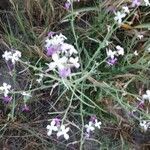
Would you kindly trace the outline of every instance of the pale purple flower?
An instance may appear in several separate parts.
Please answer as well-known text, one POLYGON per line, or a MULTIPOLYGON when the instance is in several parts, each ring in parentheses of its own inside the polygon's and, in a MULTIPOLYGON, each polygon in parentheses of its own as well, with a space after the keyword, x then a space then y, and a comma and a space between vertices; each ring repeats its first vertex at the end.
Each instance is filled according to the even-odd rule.
POLYGON ((137 7, 141 4, 141 0, 132 0, 132 5, 131 3, 132 7, 137 7))
POLYGON ((29 112, 30 111, 29 106, 26 105, 28 104, 24 104, 23 108, 22 106, 22 111, 25 112, 29 112))
POLYGON ((65 68, 57 70, 59 71, 59 76, 63 78, 65 78, 69 76, 70 76, 71 72, 71 69, 69 68, 65 68))
POLYGON ((96 119, 97 119, 95 115, 93 115, 92 117, 91 115, 90 121, 94 123, 96 119))
POLYGON ((61 120, 60 119, 56 117, 55 119, 54 117, 54 120, 57 126, 60 126, 61 120))
POLYGON ((116 64, 117 62, 117 58, 113 57, 115 58, 108 58, 107 63, 109 66, 112 66, 116 64))
POLYGON ((144 107, 144 101, 141 101, 137 106, 137 108, 139 108, 143 109, 144 107))
POLYGON ((52 31, 51 31, 48 33, 48 37, 49 37, 53 38, 51 37, 56 33, 52 31))
POLYGON ((13 71, 14 67, 14 65, 10 60, 6 62, 8 68, 10 72, 13 71))
POLYGON ((71 2, 67 1, 66 3, 65 1, 65 6, 66 10, 69 10, 71 6, 71 2))
POLYGON ((55 53, 60 50, 60 46, 59 45, 57 46, 53 46, 47 47, 47 53, 46 54, 47 56, 51 56, 55 53))
POLYGON ((3 98, 3 102, 6 104, 10 103, 12 101, 12 97, 8 96, 4 97, 3 98))

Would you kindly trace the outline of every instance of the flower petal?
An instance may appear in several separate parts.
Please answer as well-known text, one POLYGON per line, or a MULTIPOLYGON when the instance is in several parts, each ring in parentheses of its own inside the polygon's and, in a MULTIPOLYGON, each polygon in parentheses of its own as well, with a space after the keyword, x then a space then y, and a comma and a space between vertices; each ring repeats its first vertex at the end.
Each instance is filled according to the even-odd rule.
POLYGON ((67 141, 69 139, 69 135, 68 134, 64 134, 64 137, 67 141))

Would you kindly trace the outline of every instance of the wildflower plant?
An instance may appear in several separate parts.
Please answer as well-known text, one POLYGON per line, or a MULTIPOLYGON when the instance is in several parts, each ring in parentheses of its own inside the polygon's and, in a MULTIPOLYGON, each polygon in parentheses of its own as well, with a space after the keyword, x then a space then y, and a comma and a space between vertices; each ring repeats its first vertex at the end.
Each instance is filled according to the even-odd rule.
MULTIPOLYGON (((48 148, 57 149, 90 149, 89 144, 96 149, 116 149, 116 145, 125 149, 132 149, 126 139, 130 136, 134 141, 133 128, 139 131, 139 136, 145 137, 150 128, 149 117, 150 96, 149 83, 149 54, 147 48, 149 47, 148 32, 149 25, 143 24, 148 20, 149 16, 145 12, 149 5, 149 1, 135 0, 128 2, 116 1, 114 6, 110 1, 95 1, 94 3, 90 1, 68 0, 64 2, 46 1, 25 1, 26 4, 23 12, 18 3, 16 4, 11 1, 16 18, 19 32, 15 33, 14 29, 10 27, 4 37, 8 45, 17 49, 5 49, 2 55, 2 67, 6 66, 5 72, 0 71, 0 96, 1 100, 0 107, 1 131, 10 131, 12 137, 14 133, 20 133, 19 137, 33 141, 33 147, 29 145, 29 149, 50 149, 48 148), (112 13, 107 13, 111 11, 109 7, 112 7, 112 13), (96 148, 93 146, 95 141, 96 148)), ((3 143, 9 144, 12 139, 8 138, 9 132, 3 132, 2 139, 3 143)))

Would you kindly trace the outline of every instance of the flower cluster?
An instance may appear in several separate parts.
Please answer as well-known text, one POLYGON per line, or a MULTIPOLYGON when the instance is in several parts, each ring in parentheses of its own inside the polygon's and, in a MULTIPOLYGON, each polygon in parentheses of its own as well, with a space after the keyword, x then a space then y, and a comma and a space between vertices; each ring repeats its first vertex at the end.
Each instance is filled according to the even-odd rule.
POLYGON ((71 74, 71 68, 79 68, 80 66, 79 62, 79 58, 77 56, 78 52, 77 51, 74 47, 73 45, 64 42, 67 38, 63 35, 61 34, 57 35, 56 36, 54 32, 51 33, 51 31, 48 37, 45 42, 46 42, 45 49, 46 47, 46 52, 47 56, 51 56, 51 57, 53 61, 48 64, 47 64, 49 68, 47 71, 55 70, 57 67, 58 73, 59 71, 59 76, 64 78, 70 76, 71 74))
POLYGON ((55 118, 51 121, 50 125, 46 125, 48 126, 46 127, 48 131, 47 134, 49 136, 51 136, 53 131, 58 133, 57 134, 56 133, 57 137, 64 136, 64 137, 67 141, 69 138, 69 134, 68 133, 70 129, 68 126, 66 129, 65 125, 61 125, 60 119, 56 118, 55 118))
MULTIPOLYGON (((53 118, 49 126, 48 124, 47 127, 46 127, 48 131, 47 130, 47 135, 50 136, 51 136, 53 132, 57 132, 57 137, 64 136, 64 137, 67 141, 69 138, 69 137, 68 133, 70 129, 69 127, 64 127, 66 126, 61 124, 61 120, 57 118, 53 118)), ((90 137, 90 133, 95 130, 95 128, 101 129, 99 128, 101 128, 101 124, 103 124, 99 121, 97 119, 94 115, 93 118, 92 116, 88 124, 85 125, 86 131, 85 135, 86 137, 90 137)))
POLYGON ((106 53, 108 58, 107 60, 107 64, 111 66, 115 65, 116 64, 118 59, 116 58, 121 55, 122 57, 124 54, 124 50, 121 46, 117 45, 116 48, 116 49, 117 50, 113 51, 110 49, 106 49, 106 53))
POLYGON ((21 56, 21 52, 17 50, 14 51, 14 50, 10 51, 5 51, 3 55, 1 56, 7 61, 8 61, 10 60, 14 66, 15 62, 17 62, 21 56))
POLYGON ((85 135, 86 133, 86 137, 90 137, 90 133, 94 131, 96 127, 97 128, 100 129, 101 128, 101 124, 102 124, 99 120, 99 123, 97 119, 94 115, 93 118, 92 116, 88 124, 85 125, 86 131, 85 135))

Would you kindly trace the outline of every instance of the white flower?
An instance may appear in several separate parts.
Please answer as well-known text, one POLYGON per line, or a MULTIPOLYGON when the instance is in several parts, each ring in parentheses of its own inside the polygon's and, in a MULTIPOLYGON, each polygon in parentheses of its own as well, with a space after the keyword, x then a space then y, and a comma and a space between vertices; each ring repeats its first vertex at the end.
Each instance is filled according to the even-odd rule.
POLYGON ((61 125, 60 129, 57 133, 57 137, 59 137, 63 135, 66 140, 70 139, 69 138, 69 135, 67 133, 70 129, 68 126, 66 129, 64 125, 61 125))
POLYGON ((53 62, 52 62, 48 64, 49 70, 52 70, 56 68, 57 66, 59 70, 60 69, 62 69, 66 66, 64 66, 67 62, 68 58, 67 60, 67 57, 63 56, 62 58, 59 58, 59 55, 56 53, 55 52, 52 56, 53 62))
POLYGON ((58 131, 58 127, 56 126, 56 122, 54 118, 53 120, 52 120, 50 125, 46 125, 48 126, 46 127, 48 130, 47 134, 49 137, 52 133, 52 131, 58 131))
POLYGON ((142 34, 138 34, 137 37, 141 40, 144 36, 142 34))
POLYGON ((91 131, 94 131, 95 129, 93 125, 93 122, 90 121, 88 125, 87 123, 85 126, 87 134, 88 133, 91 131))
POLYGON ((65 36, 60 33, 59 35, 56 35, 51 38, 52 39, 47 38, 45 41, 46 43, 45 47, 47 48, 53 45, 54 46, 55 45, 59 45, 63 44, 65 39, 67 39, 65 36))
POLYGON ((123 6, 122 8, 125 13, 130 13, 129 8, 127 6, 123 6))
POLYGON ((122 18, 123 18, 127 15, 124 13, 122 13, 118 11, 119 12, 115 13, 116 17, 115 15, 114 20, 118 22, 118 24, 121 24, 122 22, 122 18))
POLYGON ((99 123, 97 119, 95 119, 95 124, 94 122, 95 128, 96 126, 99 130, 100 128, 102 123, 99 121, 99 123))
POLYGON ((16 61, 18 61, 21 56, 21 52, 19 51, 15 51, 15 52, 12 56, 11 60, 14 65, 16 61))
POLYGON ((45 46, 47 49, 51 44, 51 39, 47 38, 45 41, 46 45, 45 43, 45 46))
POLYGON ((149 100, 150 103, 150 90, 147 90, 145 95, 144 93, 142 97, 143 97, 143 99, 149 100))
POLYGON ((11 85, 6 84, 8 83, 3 83, 3 86, 0 87, 0 90, 4 92, 4 97, 7 97, 10 89, 11 87, 11 85))
POLYGON ((70 57, 69 61, 71 61, 69 62, 73 64, 73 66, 75 66, 77 68, 81 67, 80 66, 79 62, 78 64, 79 58, 77 56, 76 58, 70 57))
POLYGON ((150 126, 150 121, 142 120, 144 121, 141 121, 139 125, 140 125, 141 128, 145 131, 147 131, 150 126))
POLYGON ((150 6, 150 4, 149 0, 144 0, 146 6, 150 6))
POLYGON ((118 45, 116 46, 117 52, 118 55, 122 55, 123 57, 124 53, 124 49, 120 46, 118 45))
POLYGON ((112 51, 111 49, 106 49, 107 57, 109 57, 113 59, 116 54, 116 51, 112 51))
POLYGON ((16 61, 18 61, 21 56, 21 52, 16 50, 15 52, 7 52, 6 50, 2 56, 4 58, 5 58, 6 61, 11 60, 14 65, 16 61))
POLYGON ((12 54, 9 50, 9 52, 7 51, 6 50, 2 56, 6 61, 10 60, 12 56, 12 54))
POLYGON ((16 50, 14 54, 12 55, 17 58, 17 59, 21 57, 21 52, 16 50))
POLYGON ((70 55, 70 57, 73 53, 76 54, 78 53, 76 49, 75 50, 74 46, 67 43, 63 43, 61 46, 61 48, 62 52, 66 52, 65 53, 70 55))
POLYGON ((134 51, 134 55, 137 56, 138 56, 138 52, 136 51, 134 51))

